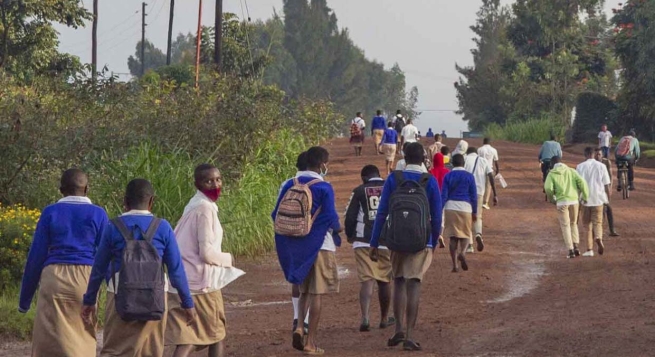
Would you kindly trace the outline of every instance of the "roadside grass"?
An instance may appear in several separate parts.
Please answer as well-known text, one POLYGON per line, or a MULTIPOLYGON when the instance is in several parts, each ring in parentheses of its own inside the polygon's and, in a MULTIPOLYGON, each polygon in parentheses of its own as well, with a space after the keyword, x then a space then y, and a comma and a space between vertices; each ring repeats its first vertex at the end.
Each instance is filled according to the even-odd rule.
POLYGON ((496 140, 500 140, 531 144, 540 144, 549 139, 551 134, 557 135, 560 140, 564 139, 565 133, 565 128, 554 124, 552 120, 544 119, 535 119, 522 122, 507 123, 504 127, 494 123, 488 126, 485 130, 485 136, 496 140))

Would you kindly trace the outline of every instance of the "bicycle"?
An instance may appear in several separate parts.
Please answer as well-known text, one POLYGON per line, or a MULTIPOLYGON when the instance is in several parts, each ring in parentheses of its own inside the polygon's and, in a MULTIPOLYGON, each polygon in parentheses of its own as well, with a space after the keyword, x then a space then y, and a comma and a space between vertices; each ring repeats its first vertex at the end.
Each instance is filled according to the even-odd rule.
POLYGON ((628 176, 628 161, 620 161, 617 163, 618 169, 619 187, 621 187, 622 195, 624 200, 629 198, 628 176))

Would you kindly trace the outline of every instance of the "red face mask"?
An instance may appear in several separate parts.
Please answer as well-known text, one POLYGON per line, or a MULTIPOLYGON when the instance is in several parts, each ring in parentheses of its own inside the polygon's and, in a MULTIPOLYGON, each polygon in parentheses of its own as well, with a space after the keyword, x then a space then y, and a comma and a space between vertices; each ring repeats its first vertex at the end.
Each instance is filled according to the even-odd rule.
POLYGON ((219 199, 221 192, 221 188, 215 188, 217 189, 201 190, 201 191, 207 198, 214 202, 215 202, 219 199))

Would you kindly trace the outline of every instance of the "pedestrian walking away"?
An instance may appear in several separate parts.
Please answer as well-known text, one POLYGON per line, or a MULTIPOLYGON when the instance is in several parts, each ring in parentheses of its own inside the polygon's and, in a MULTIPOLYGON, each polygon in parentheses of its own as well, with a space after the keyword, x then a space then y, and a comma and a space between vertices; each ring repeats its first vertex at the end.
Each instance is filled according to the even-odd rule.
POLYGON ((351 121, 350 126, 350 143, 354 148, 355 152, 355 156, 362 156, 362 148, 364 143, 365 137, 365 131, 366 124, 362 117, 362 113, 357 111, 356 117, 351 121))
POLYGON ((610 194, 611 196, 610 185, 611 181, 605 165, 597 161, 594 157, 594 148, 588 146, 584 152, 586 161, 578 165, 576 170, 586 183, 588 188, 588 199, 583 203, 582 212, 582 225, 586 229, 587 239, 587 250, 582 256, 589 257, 594 257, 594 242, 596 243, 599 255, 604 254, 603 233, 603 213, 604 205, 609 204, 610 194))
POLYGON ((398 134, 393 128, 393 123, 389 121, 387 129, 385 129, 380 146, 379 151, 382 151, 385 156, 386 168, 386 174, 392 172, 394 165, 395 158, 397 150, 398 134))
POLYGON ((434 142, 433 144, 429 146, 428 151, 429 157, 434 157, 435 154, 440 152, 442 147, 445 145, 442 142, 442 136, 438 133, 434 138, 434 142))
POLYGON ((607 124, 606 126, 605 124, 601 126, 601 130, 598 135, 599 144, 598 146, 602 151, 603 156, 604 158, 608 158, 610 153, 612 138, 613 138, 612 134, 608 129, 607 124))
POLYGON ((545 141, 542 145, 538 158, 540 164, 542 175, 542 182, 545 182, 547 175, 553 164, 551 162, 551 158, 556 156, 562 159, 562 151, 561 146, 559 142, 557 142, 557 136, 551 134, 549 141, 545 141))
POLYGON ((641 154, 639 141, 636 137, 636 134, 633 128, 628 135, 621 138, 615 152, 615 158, 616 164, 619 169, 617 172, 619 176, 618 181, 617 190, 620 191, 623 189, 620 176, 622 167, 627 167, 628 173, 628 189, 631 191, 635 190, 634 181, 634 166, 639 159, 641 154))
MULTIPOLYGON (((616 230, 614 224, 614 220, 613 211, 610 203, 609 202, 604 205, 604 214, 607 219, 609 231, 610 231, 609 236, 614 237, 618 237, 619 235, 616 230)), ((602 163, 606 168, 608 174, 610 178, 610 191, 612 187, 612 164, 609 158, 603 158, 602 150, 600 148, 596 148, 594 152, 596 160, 602 163)))
POLYGON ((486 188, 485 186, 484 201, 482 207, 485 209, 489 210, 490 206, 489 202, 492 192, 491 187, 491 183, 494 182, 496 175, 500 174, 499 160, 498 151, 491 146, 491 138, 484 138, 483 142, 483 146, 478 149, 478 155, 485 159, 492 168, 493 172, 493 179, 487 181, 486 188))
POLYGON ((579 207, 580 198, 585 203, 588 199, 588 188, 586 182, 575 170, 570 168, 562 162, 560 156, 554 156, 549 161, 553 164, 553 168, 548 175, 544 184, 544 190, 550 202, 556 204, 561 232, 568 252, 567 258, 574 258, 580 255, 579 246, 579 231, 578 227, 579 207))
POLYGON ((371 260, 369 254, 371 234, 384 184, 384 180, 380 176, 379 169, 373 165, 366 165, 361 172, 361 177, 363 184, 354 189, 346 209, 345 220, 345 227, 346 235, 354 250, 358 276, 361 285, 359 297, 362 317, 359 332, 367 332, 371 330, 369 310, 374 288, 377 284, 380 309, 380 320, 379 327, 383 329, 395 324, 395 319, 388 316, 391 299, 391 286, 392 274, 390 252, 383 241, 380 246, 377 263, 371 260))
MULTIPOLYGON (((476 220, 474 224, 475 241, 477 249, 480 252, 484 250, 482 215, 482 204, 483 202, 485 189, 488 181, 490 183, 493 196, 493 200, 494 206, 498 205, 498 200, 496 188, 493 176, 493 172, 491 166, 486 160, 477 154, 477 148, 469 146, 465 160, 465 170, 474 175, 478 197, 477 199, 476 220)), ((468 250, 469 254, 474 252, 473 245, 473 236, 471 236, 468 250)))
POLYGON ((379 149, 381 143, 383 138, 383 135, 387 126, 386 125, 386 121, 382 114, 382 110, 377 110, 377 115, 372 119, 371 128, 371 135, 373 139, 374 143, 374 147, 377 155, 381 153, 379 149))

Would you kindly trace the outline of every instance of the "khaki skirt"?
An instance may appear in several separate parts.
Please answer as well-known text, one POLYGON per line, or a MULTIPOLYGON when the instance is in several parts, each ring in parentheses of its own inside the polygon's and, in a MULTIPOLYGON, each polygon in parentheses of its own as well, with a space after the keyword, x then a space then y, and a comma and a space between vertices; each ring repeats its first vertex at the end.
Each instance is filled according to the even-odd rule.
POLYGON ((374 142, 376 147, 378 147, 382 141, 383 136, 384 134, 384 130, 373 130, 373 136, 374 142))
POLYGON ((378 262, 373 262, 370 258, 369 253, 371 249, 363 247, 354 249, 356 261, 358 277, 360 282, 364 282, 372 280, 388 283, 392 278, 390 255, 390 250, 378 250, 379 254, 378 262))
POLYGON ((452 238, 469 239, 472 235, 472 213, 450 210, 444 210, 444 228, 442 236, 446 238, 452 238))
POLYGON ((395 144, 383 144, 382 147, 383 152, 385 156, 386 161, 392 161, 394 160, 396 155, 397 145, 395 144))
POLYGON ((86 291, 91 271, 91 266, 54 264, 44 268, 41 275, 32 340, 32 356, 37 357, 87 357, 96 355, 96 337, 95 322, 92 326, 84 323, 81 317, 83 295, 86 291))
POLYGON ((221 290, 209 293, 194 295, 192 296, 198 317, 195 323, 189 326, 187 324, 184 310, 181 306, 180 299, 177 294, 168 293, 168 317, 167 321, 165 342, 166 346, 176 345, 192 345, 197 346, 201 349, 207 346, 215 344, 223 340, 226 335, 226 319, 224 305, 221 290))
POLYGON ((431 265, 433 254, 432 249, 426 249, 417 253, 407 253, 391 252, 391 261, 393 276, 395 278, 415 279, 421 281, 423 280, 424 275, 431 265))
POLYGON ((166 313, 161 321, 146 321, 148 322, 135 321, 125 322, 118 314, 115 307, 115 294, 108 292, 106 301, 105 322, 103 337, 103 346, 100 357, 113 357, 117 356, 126 357, 157 356, 163 356, 164 350, 164 336, 166 324, 166 313))

